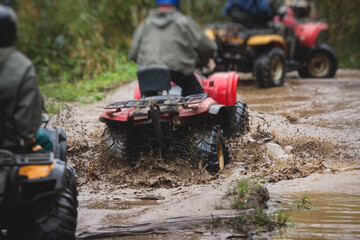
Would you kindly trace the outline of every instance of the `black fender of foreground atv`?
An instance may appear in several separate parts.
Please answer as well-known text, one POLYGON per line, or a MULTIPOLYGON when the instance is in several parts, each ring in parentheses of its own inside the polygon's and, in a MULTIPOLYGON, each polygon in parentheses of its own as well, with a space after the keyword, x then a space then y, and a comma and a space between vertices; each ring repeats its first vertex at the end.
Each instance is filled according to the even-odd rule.
POLYGON ((44 196, 53 194, 63 190, 67 187, 66 170, 67 167, 65 162, 54 158, 54 153, 38 154, 12 154, 11 152, 4 150, 0 150, 0 166, 2 170, 0 172, 0 178, 5 181, 0 181, 0 198, 9 203, 12 204, 13 198, 22 203, 30 203, 44 196), (19 175, 20 168, 25 168, 23 175, 19 175), (37 176, 38 172, 46 172, 45 176, 42 174, 37 176))
POLYGON ((38 179, 30 179, 22 180, 20 184, 22 186, 21 190, 22 202, 26 203, 35 201, 45 196, 54 194, 62 191, 67 187, 68 183, 66 179, 66 166, 65 162, 56 159, 53 164, 53 168, 51 172, 46 176, 42 178, 38 179))

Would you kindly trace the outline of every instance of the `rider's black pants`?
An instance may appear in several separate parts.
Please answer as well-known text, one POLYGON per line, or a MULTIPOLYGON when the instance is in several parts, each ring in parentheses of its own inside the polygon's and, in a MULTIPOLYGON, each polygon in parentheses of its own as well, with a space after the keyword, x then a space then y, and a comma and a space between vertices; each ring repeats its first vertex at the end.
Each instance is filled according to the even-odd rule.
POLYGON ((205 92, 194 74, 192 74, 189 76, 184 74, 180 72, 170 70, 171 77, 171 81, 172 81, 176 84, 182 88, 182 96, 186 96, 194 94, 200 94, 205 92))

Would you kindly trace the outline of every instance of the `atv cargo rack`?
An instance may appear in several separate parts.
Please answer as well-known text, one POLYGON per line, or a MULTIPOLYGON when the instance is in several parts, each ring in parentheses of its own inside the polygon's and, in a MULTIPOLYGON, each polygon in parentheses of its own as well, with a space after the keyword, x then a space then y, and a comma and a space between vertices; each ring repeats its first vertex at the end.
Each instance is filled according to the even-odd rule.
POLYGON ((48 153, 43 153, 39 154, 33 153, 35 154, 14 154, 6 150, 0 150, 0 166, 25 165, 48 165, 52 163, 54 159, 54 155, 52 152, 48 153))
POLYGON ((160 107, 164 106, 166 107, 177 106, 181 106, 187 109, 189 105, 198 104, 199 104, 205 100, 208 96, 208 94, 204 93, 202 94, 198 94, 190 95, 185 97, 169 95, 160 96, 148 97, 144 99, 136 100, 121 101, 110 104, 104 107, 106 109, 117 109, 118 111, 122 108, 136 108, 149 107, 150 104, 155 102, 156 107, 160 107))

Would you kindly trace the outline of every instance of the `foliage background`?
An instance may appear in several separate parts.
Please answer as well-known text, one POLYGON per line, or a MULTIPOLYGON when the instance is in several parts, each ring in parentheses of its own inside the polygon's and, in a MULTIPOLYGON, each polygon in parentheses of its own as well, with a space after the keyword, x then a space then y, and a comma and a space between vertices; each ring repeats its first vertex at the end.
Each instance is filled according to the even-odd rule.
POLYGON ((346 68, 353 68, 360 69, 360 1, 356 0, 315 0, 319 18, 328 20, 329 26, 328 41, 330 45, 334 47, 339 59, 339 67, 346 68))
MULTIPOLYGON (((40 84, 44 93, 50 97, 68 101, 77 100, 86 102, 102 98, 103 90, 113 87, 121 82, 134 79, 136 75, 136 66, 127 59, 127 54, 131 39, 132 33, 137 25, 144 19, 149 9, 155 6, 155 0, 100 0, 96 1, 88 0, 12 0, 11 5, 17 12, 19 20, 19 30, 17 47, 27 55, 36 65, 40 84)), ((319 18, 328 20, 330 27, 328 42, 334 46, 340 61, 340 67, 351 68, 360 68, 360 5, 358 0, 314 0, 317 7, 319 18)), ((182 0, 182 11, 190 15, 201 24, 226 20, 221 17, 221 9, 226 0, 182 0)))

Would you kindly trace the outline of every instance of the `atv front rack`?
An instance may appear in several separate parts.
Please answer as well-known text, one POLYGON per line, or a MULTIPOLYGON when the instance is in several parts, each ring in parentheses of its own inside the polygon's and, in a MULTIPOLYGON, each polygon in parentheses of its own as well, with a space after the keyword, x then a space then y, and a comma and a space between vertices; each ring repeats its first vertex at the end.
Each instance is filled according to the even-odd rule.
POLYGON ((181 106, 185 108, 189 108, 189 105, 199 104, 205 100, 209 96, 205 93, 201 94, 197 94, 191 95, 185 97, 177 96, 166 95, 162 96, 156 96, 144 98, 145 99, 135 100, 121 101, 110 104, 104 107, 106 109, 115 109, 119 110, 122 108, 138 108, 149 107, 149 105, 153 104, 157 107, 172 107, 181 106))
POLYGON ((0 150, 0 166, 25 165, 48 165, 52 163, 54 159, 54 155, 52 152, 48 153, 42 153, 38 154, 34 153, 30 154, 14 154, 9 151, 5 150, 0 150))

